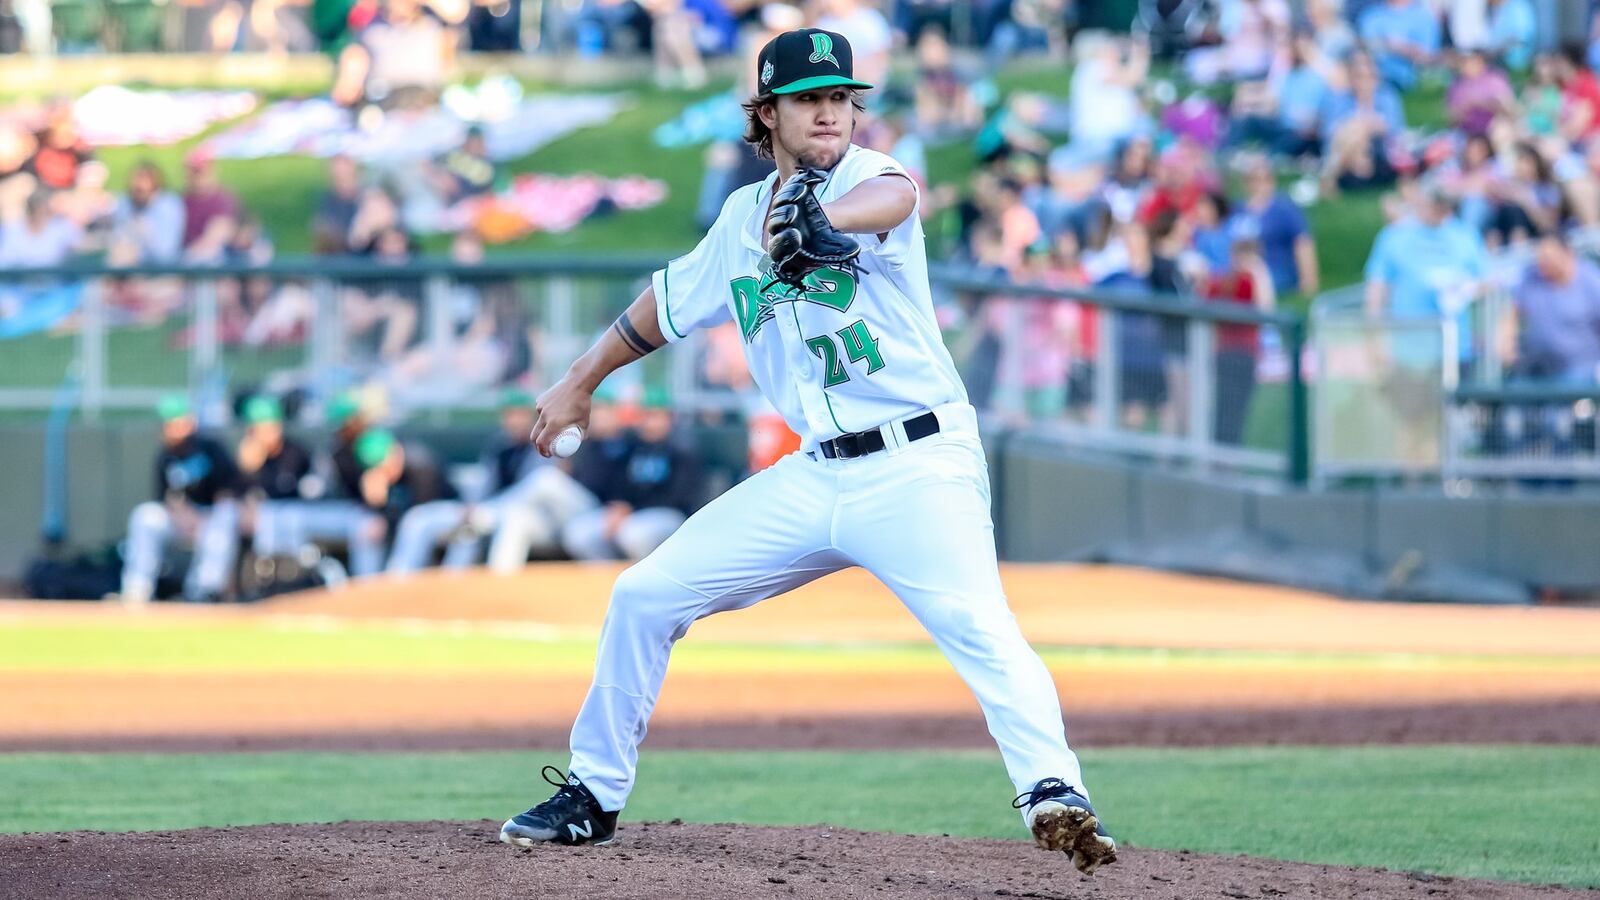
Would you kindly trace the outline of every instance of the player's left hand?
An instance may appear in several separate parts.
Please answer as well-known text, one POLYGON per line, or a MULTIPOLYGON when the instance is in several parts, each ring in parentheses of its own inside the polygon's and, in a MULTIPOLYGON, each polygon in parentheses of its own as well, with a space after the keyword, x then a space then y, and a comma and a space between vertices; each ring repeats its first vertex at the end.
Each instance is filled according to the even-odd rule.
POLYGON ((551 444, 560 433, 569 426, 577 425, 585 434, 588 429, 592 399, 592 393, 569 374, 539 396, 535 406, 537 417, 530 436, 541 456, 548 458, 552 456, 551 444))
POLYGON ((776 194, 766 222, 766 231, 769 236, 768 253, 772 261, 772 283, 780 282, 798 290, 802 290, 805 277, 819 269, 827 267, 854 268, 861 249, 857 241, 834 228, 821 207, 814 190, 815 186, 826 181, 827 174, 817 169, 800 168, 786 181, 776 194))

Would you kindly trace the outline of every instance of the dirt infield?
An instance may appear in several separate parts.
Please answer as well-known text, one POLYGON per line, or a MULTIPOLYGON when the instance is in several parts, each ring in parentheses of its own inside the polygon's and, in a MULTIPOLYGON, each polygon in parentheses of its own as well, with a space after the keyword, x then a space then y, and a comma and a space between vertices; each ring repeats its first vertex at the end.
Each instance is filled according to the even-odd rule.
POLYGON ((1136 849, 1124 850, 1118 863, 1087 879, 1073 871, 1063 855, 1044 853, 1021 841, 976 840, 866 833, 817 827, 791 828, 638 823, 625 825, 611 847, 515 850, 497 842, 492 821, 261 827, 115 835, 87 833, 0 836, 0 899, 112 900, 128 896, 156 900, 367 897, 582 898, 877 898, 1201 898, 1474 898, 1500 900, 1597 896, 1597 892, 1246 858, 1136 849))
MULTIPOLYGON (((1600 700, 1542 703, 1477 703, 1390 707, 1351 707, 1068 714, 1069 738, 1080 747, 1171 747, 1481 743, 1550 744, 1600 744, 1600 700)), ((567 722, 516 727, 438 728, 250 732, 194 730, 190 732, 0 735, 0 751, 223 752, 289 750, 397 751, 529 749, 564 754, 570 736, 567 722)), ((651 725, 645 749, 801 750, 988 749, 994 743, 980 714, 962 716, 873 715, 861 717, 815 715, 752 721, 666 721, 651 725)))

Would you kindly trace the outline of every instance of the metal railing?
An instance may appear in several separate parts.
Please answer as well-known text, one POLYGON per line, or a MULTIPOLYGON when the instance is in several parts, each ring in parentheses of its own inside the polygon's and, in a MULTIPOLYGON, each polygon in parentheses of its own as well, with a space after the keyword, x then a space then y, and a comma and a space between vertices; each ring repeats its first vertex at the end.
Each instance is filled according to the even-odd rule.
MULTIPOLYGON (((489 410, 502 386, 512 383, 535 391, 553 382, 643 288, 659 257, 507 257, 470 265, 426 258, 391 266, 360 259, 289 259, 265 265, 109 267, 0 271, 0 289, 33 304, 60 303, 54 322, 30 334, 0 339, 0 409, 45 410, 59 404, 61 384, 75 382, 79 411, 91 419, 117 409, 147 409, 165 392, 187 391, 205 420, 222 425, 240 391, 303 394, 313 422, 322 402, 344 388, 377 384, 396 418, 420 414, 440 421, 456 410, 489 410)), ((936 266, 931 277, 952 346, 977 406, 990 418, 1085 446, 1198 467, 1303 479, 1307 470, 1306 397, 1300 364, 1305 325, 1297 316, 1175 297, 1021 285, 936 266)), ((681 350, 651 356, 618 376, 670 388, 677 407, 693 411, 746 409, 754 398, 747 379, 725 374, 739 347, 719 333, 696 333, 681 350)))
MULTIPOLYGON (((1456 316, 1392 317, 1367 314, 1362 284, 1321 294, 1312 305, 1314 480, 1320 483, 1347 477, 1441 478, 1447 486, 1463 487, 1469 480, 1510 481, 1600 478, 1600 455, 1593 438, 1599 387, 1524 379, 1506 364, 1505 330, 1515 285, 1533 260, 1530 246, 1520 245, 1493 255, 1489 276, 1458 301, 1462 311, 1456 316)), ((1571 244, 1582 255, 1600 258, 1600 232, 1573 234, 1571 244)))
POLYGON ((1262 312, 1238 304, 1201 301, 1197 298, 1075 288, 1051 288, 976 278, 951 268, 932 267, 934 289, 954 295, 956 307, 973 306, 967 315, 985 317, 979 328, 992 333, 997 358, 992 375, 968 363, 963 374, 976 405, 994 418, 1083 446, 1210 469, 1271 474, 1303 483, 1309 470, 1308 409, 1303 371, 1305 325, 1300 315, 1262 312), (962 297, 981 300, 981 304, 962 304, 962 297))

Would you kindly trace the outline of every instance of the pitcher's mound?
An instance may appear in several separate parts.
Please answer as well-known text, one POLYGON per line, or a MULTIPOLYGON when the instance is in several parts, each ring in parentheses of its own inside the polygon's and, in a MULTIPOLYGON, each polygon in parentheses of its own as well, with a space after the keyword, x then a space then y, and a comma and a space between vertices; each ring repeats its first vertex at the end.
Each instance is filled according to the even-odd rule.
POLYGON ((778 828, 625 822, 614 845, 601 848, 542 847, 523 851, 497 842, 497 821, 273 826, 130 834, 76 833, 0 836, 0 897, 35 898, 329 898, 693 898, 991 898, 998 897, 1105 898, 1293 897, 1298 898, 1516 898, 1589 896, 1593 893, 1383 871, 1127 848, 1118 863, 1088 879, 1075 873, 1064 855, 1046 853, 1025 842, 862 833, 818 826, 778 828))

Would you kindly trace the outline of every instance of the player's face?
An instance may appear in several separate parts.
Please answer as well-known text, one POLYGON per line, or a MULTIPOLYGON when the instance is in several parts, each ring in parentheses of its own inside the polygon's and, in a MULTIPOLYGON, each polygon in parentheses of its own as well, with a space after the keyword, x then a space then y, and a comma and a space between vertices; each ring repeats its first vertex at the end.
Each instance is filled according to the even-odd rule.
POLYGON ((777 96, 772 112, 776 122, 768 123, 774 134, 775 146, 781 146, 798 165, 829 169, 838 163, 848 148, 853 133, 855 112, 850 92, 842 87, 777 96))
POLYGON ((191 416, 182 416, 165 421, 162 425, 162 434, 164 442, 175 447, 197 431, 197 421, 191 416))
POLYGON ((249 427, 254 438, 260 443, 267 446, 276 446, 283 438, 283 425, 279 422, 260 422, 249 427))
POLYGON ((653 443, 658 443, 666 440, 671 434, 673 422, 672 412, 668 409, 656 408, 647 408, 641 411, 638 423, 638 433, 643 440, 653 443))

